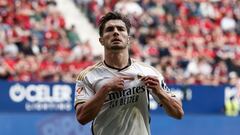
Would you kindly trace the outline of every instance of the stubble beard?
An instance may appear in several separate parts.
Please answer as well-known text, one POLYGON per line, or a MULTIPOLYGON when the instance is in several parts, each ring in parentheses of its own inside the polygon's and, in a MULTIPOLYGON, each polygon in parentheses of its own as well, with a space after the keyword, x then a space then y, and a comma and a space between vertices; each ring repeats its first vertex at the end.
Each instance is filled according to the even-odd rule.
POLYGON ((127 45, 112 45, 109 47, 106 48, 110 50, 115 50, 115 51, 119 50, 123 50, 127 48, 127 45))

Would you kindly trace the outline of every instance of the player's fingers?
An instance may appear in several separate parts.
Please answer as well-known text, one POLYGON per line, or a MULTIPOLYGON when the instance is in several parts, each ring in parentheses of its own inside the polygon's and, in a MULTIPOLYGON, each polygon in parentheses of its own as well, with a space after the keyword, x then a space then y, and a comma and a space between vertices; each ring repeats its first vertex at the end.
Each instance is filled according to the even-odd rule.
POLYGON ((134 80, 136 78, 129 76, 121 76, 122 79, 127 80, 134 80))
POLYGON ((148 76, 145 76, 140 79, 142 81, 146 81, 148 78, 148 76))
POLYGON ((150 79, 154 81, 159 82, 158 78, 154 77, 150 77, 150 79))
POLYGON ((145 76, 147 77, 144 77, 140 80, 144 82, 146 82, 144 81, 151 80, 157 82, 159 82, 157 78, 154 78, 150 76, 145 76))
POLYGON ((122 86, 124 86, 124 81, 121 81, 119 84, 122 86))
POLYGON ((158 81, 158 78, 155 76, 146 76, 146 78, 154 81, 158 81))
POLYGON ((121 90, 123 90, 124 86, 124 83, 121 83, 119 82, 115 84, 114 89, 118 91, 121 90))
POLYGON ((152 85, 148 85, 147 87, 153 90, 154 89, 156 89, 156 87, 152 85))
POLYGON ((158 82, 151 80, 147 80, 144 82, 148 87, 148 85, 152 85, 153 86, 158 85, 158 82))

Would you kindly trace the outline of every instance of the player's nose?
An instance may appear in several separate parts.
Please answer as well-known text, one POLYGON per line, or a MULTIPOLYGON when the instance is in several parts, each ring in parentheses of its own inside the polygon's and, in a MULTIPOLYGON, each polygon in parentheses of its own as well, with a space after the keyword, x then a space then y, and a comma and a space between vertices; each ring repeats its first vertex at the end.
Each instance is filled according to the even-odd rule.
POLYGON ((119 32, 117 28, 114 28, 113 34, 115 35, 119 35, 119 32))

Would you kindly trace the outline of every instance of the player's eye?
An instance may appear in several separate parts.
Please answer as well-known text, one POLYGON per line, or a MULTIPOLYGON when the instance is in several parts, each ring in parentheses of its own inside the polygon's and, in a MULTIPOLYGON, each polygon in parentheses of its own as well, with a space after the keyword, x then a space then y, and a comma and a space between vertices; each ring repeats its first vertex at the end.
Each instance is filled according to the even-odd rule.
POLYGON ((120 31, 124 31, 126 29, 123 27, 118 27, 119 32, 120 31))
POLYGON ((110 32, 114 30, 114 27, 108 27, 105 29, 106 32, 110 32))

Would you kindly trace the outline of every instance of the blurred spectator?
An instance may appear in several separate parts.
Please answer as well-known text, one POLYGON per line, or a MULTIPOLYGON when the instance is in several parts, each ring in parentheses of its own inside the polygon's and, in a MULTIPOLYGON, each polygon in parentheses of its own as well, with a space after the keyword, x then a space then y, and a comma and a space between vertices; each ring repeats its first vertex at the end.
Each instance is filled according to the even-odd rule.
MULTIPOLYGON (((240 2, 236 0, 228 1, 213 0, 211 1, 200 1, 158 0, 133 0, 129 1, 123 0, 117 0, 109 9, 109 1, 104 1, 103 5, 96 4, 94 9, 90 9, 90 14, 97 14, 100 16, 107 10, 114 9, 131 16, 131 20, 134 27, 131 30, 132 36, 138 40, 133 41, 130 50, 130 54, 134 56, 134 58, 142 60, 152 65, 155 65, 160 72, 164 75, 168 83, 186 84, 203 84, 208 85, 231 84, 232 75, 229 73, 234 72, 237 74, 237 79, 239 76, 239 62, 238 58, 240 57, 240 12, 238 12, 240 8, 240 2), (128 5, 134 5, 129 8, 128 5), (99 9, 97 12, 95 9, 99 9)), ((94 23, 95 27, 98 22, 96 18, 94 23)), ((88 4, 92 4, 89 0, 88 4)))
POLYGON ((232 72, 230 74, 231 79, 230 81, 231 83, 234 87, 234 91, 233 95, 228 98, 230 99, 224 99, 226 100, 225 103, 225 114, 228 116, 238 116, 240 111, 240 79, 238 78, 236 73, 232 72))
POLYGON ((142 14, 143 13, 143 9, 142 8, 138 3, 133 0, 118 0, 118 1, 115 6, 114 9, 117 11, 119 11, 126 15, 129 14, 138 16, 142 14))
POLYGON ((228 10, 230 11, 227 11, 226 15, 222 18, 221 23, 221 27, 223 31, 233 31, 235 29, 236 25, 236 21, 234 20, 232 10, 228 10))
POLYGON ((76 31, 76 29, 74 25, 72 25, 70 29, 66 31, 67 36, 69 41, 70 41, 71 47, 75 46, 77 43, 81 41, 76 31))
MULTIPOLYGON (((106 12, 114 9, 129 15, 133 26, 131 30, 131 36, 135 37, 131 43, 130 54, 135 58, 155 66, 166 77, 166 82, 176 84, 204 84, 208 85, 231 84, 233 85, 240 75, 240 1, 235 0, 227 1, 214 0, 208 1, 151 0, 73 0, 76 4, 87 16, 92 24, 96 26, 101 16, 106 12)), ((81 38, 77 34, 74 26, 66 28, 64 18, 56 8, 57 1, 52 0, 30 1, 10 1, 0 1, 0 62, 0 78, 5 79, 19 81, 57 81, 72 82, 78 72, 87 66, 93 64, 96 57, 92 55, 92 49, 89 42, 82 43, 81 38)))
POLYGON ((76 74, 85 67, 93 64, 93 57, 91 51, 85 47, 86 45, 82 44, 77 34, 74 26, 68 29, 65 26, 65 21, 63 17, 56 8, 57 3, 53 0, 29 1, 25 0, 21 1, 13 1, 0 1, 0 73, 0 79, 3 79, 15 81, 46 81, 57 82, 61 81, 68 82, 75 82, 76 74), (75 58, 71 57, 73 53, 73 49, 76 46, 82 46, 80 51, 75 53, 83 52, 80 58, 75 58), (84 57, 88 58, 87 61, 84 57))

